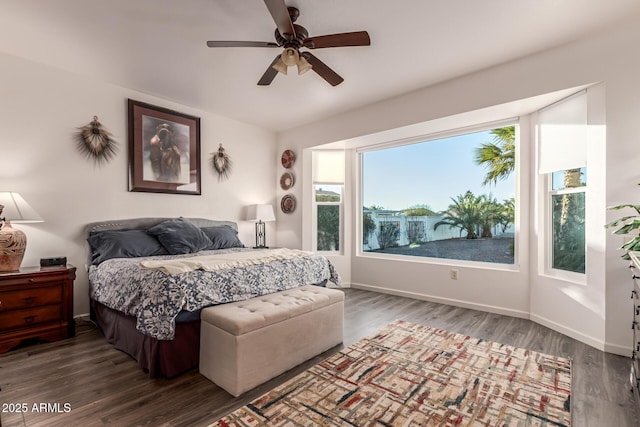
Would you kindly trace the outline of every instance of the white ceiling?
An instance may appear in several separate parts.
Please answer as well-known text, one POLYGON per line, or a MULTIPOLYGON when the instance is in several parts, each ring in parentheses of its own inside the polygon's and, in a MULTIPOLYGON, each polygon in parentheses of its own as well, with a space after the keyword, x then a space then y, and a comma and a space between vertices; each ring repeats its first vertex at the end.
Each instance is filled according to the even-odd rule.
POLYGON ((263 0, 0 0, 0 51, 85 75, 200 109, 276 131, 281 131, 345 112, 352 109, 569 42, 612 25, 630 14, 640 13, 640 0, 415 0, 287 0, 287 4, 300 8, 299 24, 307 28, 311 36, 351 31, 368 30, 372 46, 317 49, 313 52, 346 80, 333 88, 312 71, 299 77, 291 68, 288 76, 278 75, 270 86, 262 87, 255 85, 279 50, 260 48, 207 48, 206 40, 272 41, 275 26, 263 0))

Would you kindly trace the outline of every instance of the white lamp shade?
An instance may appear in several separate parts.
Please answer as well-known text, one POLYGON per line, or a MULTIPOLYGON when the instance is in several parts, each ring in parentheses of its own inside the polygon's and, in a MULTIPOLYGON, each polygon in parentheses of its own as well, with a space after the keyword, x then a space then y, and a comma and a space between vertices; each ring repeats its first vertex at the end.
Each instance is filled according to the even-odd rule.
POLYGON ((0 192, 0 205, 4 206, 2 213, 0 217, 5 218, 9 221, 15 223, 32 223, 43 222, 42 218, 18 193, 12 192, 0 192))
POLYGON ((275 216, 273 206, 268 204, 264 204, 260 205, 257 204, 248 206, 247 211, 247 221, 260 221, 264 222, 275 221, 275 216))

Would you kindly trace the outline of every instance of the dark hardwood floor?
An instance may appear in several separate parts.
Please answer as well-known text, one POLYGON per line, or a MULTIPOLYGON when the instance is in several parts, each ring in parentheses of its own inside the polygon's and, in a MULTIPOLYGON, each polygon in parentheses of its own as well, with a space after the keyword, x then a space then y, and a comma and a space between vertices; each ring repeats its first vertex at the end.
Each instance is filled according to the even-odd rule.
MULTIPOLYGON (((141 426, 173 425, 180 426, 205 426, 342 348, 339 346, 237 398, 231 396, 194 370, 174 379, 149 379, 133 360, 107 343, 97 328, 87 321, 79 321, 77 337, 53 343, 31 345, 0 355, 0 402, 4 411, 0 414, 1 426, 87 426, 96 425, 141 426), (27 405, 27 412, 15 412, 15 405, 27 405)), ((355 289, 346 289, 344 346, 370 334, 391 321, 401 319, 573 359, 572 405, 573 427, 630 427, 638 425, 628 381, 629 358, 607 354, 527 320, 355 289)))

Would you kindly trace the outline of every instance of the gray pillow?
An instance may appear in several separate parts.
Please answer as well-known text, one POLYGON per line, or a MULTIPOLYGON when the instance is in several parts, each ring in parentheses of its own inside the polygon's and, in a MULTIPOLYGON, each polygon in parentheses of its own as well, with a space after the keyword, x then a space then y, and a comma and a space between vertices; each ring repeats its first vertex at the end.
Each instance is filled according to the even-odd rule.
POLYGON ((149 229, 148 233, 156 237, 171 255, 197 252, 206 248, 212 244, 211 240, 207 236, 201 229, 189 222, 181 218, 165 221, 149 229))
POLYGON ((239 239, 237 235, 237 231, 228 226, 224 225, 225 226, 220 226, 202 227, 203 232, 205 233, 212 243, 212 244, 205 249, 209 250, 224 249, 228 248, 245 247, 239 239))
POLYGON ((87 240, 92 250, 92 264, 97 265, 109 259, 116 258, 123 258, 140 257, 158 255, 167 255, 168 253, 164 246, 153 236, 148 234, 145 230, 113 230, 93 233, 87 240))

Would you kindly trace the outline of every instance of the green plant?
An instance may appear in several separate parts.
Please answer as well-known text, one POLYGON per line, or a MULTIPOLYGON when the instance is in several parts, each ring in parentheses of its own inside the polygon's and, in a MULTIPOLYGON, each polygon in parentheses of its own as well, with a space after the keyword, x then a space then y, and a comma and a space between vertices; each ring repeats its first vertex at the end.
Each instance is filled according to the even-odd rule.
POLYGON ((399 237, 399 228, 398 224, 391 222, 381 222, 380 225, 379 231, 377 236, 378 240, 379 248, 383 250, 388 247, 392 247, 397 246, 397 242, 399 237))
POLYGON ((611 210, 621 210, 627 208, 633 209, 636 214, 634 215, 628 215, 613 221, 604 226, 608 228, 613 227, 620 227, 612 233, 614 234, 623 235, 634 235, 632 239, 619 248, 626 251, 622 256, 623 259, 628 260, 630 259, 627 251, 640 251, 640 205, 626 204, 614 206, 609 208, 611 210))
POLYGON ((449 205, 446 212, 444 214, 443 219, 435 223, 433 227, 434 232, 439 227, 443 225, 447 225, 451 228, 458 228, 462 231, 466 231, 466 239, 478 239, 476 230, 480 222, 480 199, 474 195, 471 191, 467 191, 464 195, 458 195, 456 199, 450 198, 454 203, 449 205))
POLYGON ((370 234, 374 231, 376 227, 375 222, 372 217, 370 213, 364 213, 363 216, 363 244, 368 244, 370 234))

